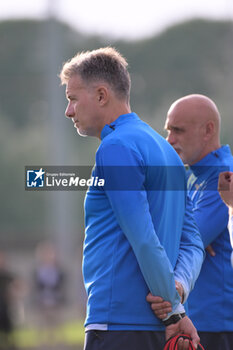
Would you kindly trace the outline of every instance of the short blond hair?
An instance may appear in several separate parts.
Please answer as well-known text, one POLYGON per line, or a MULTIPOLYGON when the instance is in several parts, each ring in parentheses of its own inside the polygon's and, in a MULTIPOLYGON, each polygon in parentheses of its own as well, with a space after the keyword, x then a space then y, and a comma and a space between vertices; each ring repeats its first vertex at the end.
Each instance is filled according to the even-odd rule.
POLYGON ((128 65, 126 59, 114 48, 110 47, 106 47, 95 50, 77 53, 73 58, 66 62, 64 64, 60 74, 61 84, 67 84, 69 80, 73 75, 77 74, 81 77, 83 81, 87 83, 99 81, 103 81, 109 84, 109 85, 119 98, 124 98, 129 100, 130 91, 131 85, 131 81, 129 73, 127 69, 128 65))

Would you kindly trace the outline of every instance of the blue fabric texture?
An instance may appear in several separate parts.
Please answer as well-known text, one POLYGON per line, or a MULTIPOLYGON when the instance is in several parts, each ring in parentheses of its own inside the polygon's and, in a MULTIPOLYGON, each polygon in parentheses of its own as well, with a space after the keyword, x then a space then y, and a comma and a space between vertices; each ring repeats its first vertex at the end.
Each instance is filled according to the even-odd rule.
POLYGON ((217 256, 212 257, 207 252, 200 275, 188 300, 190 316, 195 325, 199 331, 212 332, 233 331, 233 271, 230 261, 230 256, 232 251, 228 229, 228 209, 221 199, 217 189, 219 172, 233 170, 233 158, 229 146, 226 145, 215 151, 210 153, 199 162, 189 168, 193 171, 188 180, 188 189, 194 208, 194 216, 202 237, 205 247, 211 244, 217 256))
POLYGON ((104 127, 101 136, 101 143, 96 154, 96 162, 92 175, 105 179, 105 184, 101 187, 90 187, 85 197, 85 235, 83 261, 83 271, 84 281, 88 297, 85 326, 92 324, 107 324, 109 330, 160 330, 164 328, 161 321, 155 316, 146 300, 147 295, 150 291, 155 295, 159 295, 172 302, 173 310, 182 310, 179 296, 175 288, 175 278, 184 284, 187 293, 191 290, 200 270, 204 254, 203 246, 199 232, 193 218, 190 203, 187 198, 185 169, 179 157, 169 143, 134 113, 122 115, 113 123, 104 127))

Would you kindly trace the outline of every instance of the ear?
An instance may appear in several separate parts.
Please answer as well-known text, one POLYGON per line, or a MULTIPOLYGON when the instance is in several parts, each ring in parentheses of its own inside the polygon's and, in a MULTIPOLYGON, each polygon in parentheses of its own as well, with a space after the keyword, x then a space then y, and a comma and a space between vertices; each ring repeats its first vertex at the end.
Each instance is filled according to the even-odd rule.
POLYGON ((97 95, 96 93, 97 103, 100 105, 98 106, 103 106, 108 102, 109 98, 109 91, 107 87, 102 85, 97 88, 97 95))
POLYGON ((215 129, 215 124, 212 120, 208 120, 210 121, 207 121, 204 127, 205 128, 204 130, 205 132, 204 139, 207 141, 214 135, 216 130, 215 129))

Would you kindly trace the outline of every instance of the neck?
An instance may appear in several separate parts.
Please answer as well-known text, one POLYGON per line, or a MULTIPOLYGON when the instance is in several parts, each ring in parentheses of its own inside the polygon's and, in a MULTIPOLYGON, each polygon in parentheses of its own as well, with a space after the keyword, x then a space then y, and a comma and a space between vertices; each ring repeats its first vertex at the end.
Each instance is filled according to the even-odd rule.
POLYGON ((207 144, 206 151, 206 155, 209 153, 213 152, 214 151, 215 151, 221 147, 221 145, 220 140, 217 140, 209 144, 207 144))
POLYGON ((194 165, 200 161, 204 158, 210 153, 215 151, 221 147, 220 141, 218 140, 217 142, 213 143, 214 142, 210 143, 206 144, 206 145, 199 154, 194 160, 192 163, 187 163, 191 166, 194 165))
POLYGON ((215 151, 221 147, 221 144, 219 139, 218 139, 207 143, 203 150, 201 155, 200 160, 206 156, 210 153, 214 151, 215 151))
POLYGON ((107 119, 108 119, 106 123, 104 124, 109 124, 113 122, 121 115, 122 115, 126 114, 131 113, 131 109, 129 105, 125 103, 126 104, 121 103, 123 104, 116 106, 112 108, 111 109, 111 114, 109 114, 107 119))
POLYGON ((113 104, 112 103, 110 107, 105 110, 105 116, 103 117, 103 121, 102 126, 97 136, 100 140, 101 138, 101 132, 105 125, 113 123, 120 115, 131 113, 131 109, 128 103, 123 103, 119 104, 119 103, 115 105, 113 104))

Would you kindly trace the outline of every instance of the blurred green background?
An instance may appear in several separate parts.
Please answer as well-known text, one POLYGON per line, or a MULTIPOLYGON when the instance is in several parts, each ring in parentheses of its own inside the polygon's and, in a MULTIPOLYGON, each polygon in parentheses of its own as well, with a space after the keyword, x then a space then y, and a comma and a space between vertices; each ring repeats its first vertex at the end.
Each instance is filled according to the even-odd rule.
POLYGON ((109 39, 81 34, 63 23, 51 20, 9 20, 0 22, 0 123, 1 143, 0 162, 1 166, 0 237, 0 249, 6 253, 9 268, 21 279, 23 286, 18 309, 16 311, 16 328, 26 333, 16 334, 22 340, 17 344, 23 348, 34 348, 38 340, 34 334, 36 325, 37 312, 34 306, 31 287, 33 270, 36 264, 35 255, 36 248, 41 241, 49 240, 55 244, 59 258, 67 276, 67 300, 61 325, 57 328, 60 335, 65 330, 71 334, 66 343, 72 347, 71 337, 76 344, 82 344, 82 338, 78 334, 85 315, 85 293, 83 289, 81 273, 82 245, 84 236, 83 215, 83 202, 85 193, 81 191, 63 192, 25 192, 24 166, 63 165, 95 165, 95 151, 99 143, 96 139, 79 137, 71 122, 64 115, 66 104, 64 87, 60 86, 58 75, 64 61, 72 57, 78 51, 89 50, 108 45, 116 47, 127 58, 132 81, 131 108, 160 133, 166 136, 163 128, 168 108, 175 99, 191 93, 199 93, 207 95, 216 102, 222 117, 221 143, 226 143, 233 147, 233 120, 232 116, 233 98, 233 23, 225 21, 192 20, 169 28, 158 35, 142 40, 126 41, 109 39))

